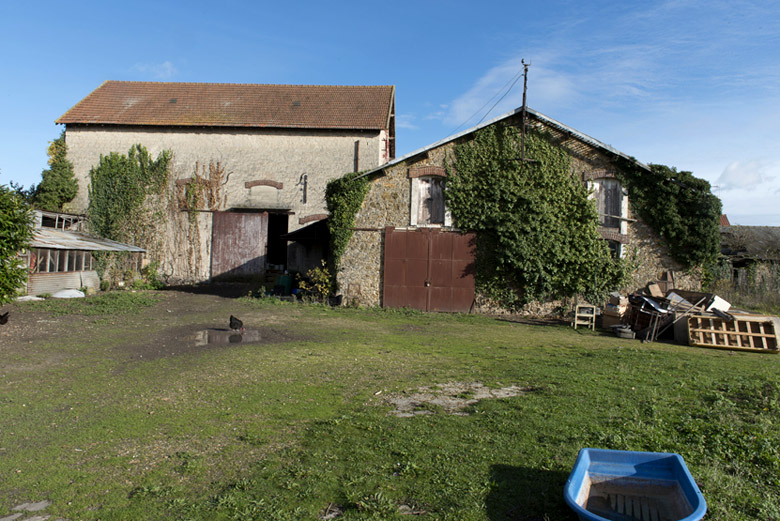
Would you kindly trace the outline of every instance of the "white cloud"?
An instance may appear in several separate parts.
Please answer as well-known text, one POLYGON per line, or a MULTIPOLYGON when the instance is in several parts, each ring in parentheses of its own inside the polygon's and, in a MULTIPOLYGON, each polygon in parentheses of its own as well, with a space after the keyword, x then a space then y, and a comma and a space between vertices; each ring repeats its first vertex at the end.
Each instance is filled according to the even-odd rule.
POLYGON ((741 189, 746 190, 756 188, 769 183, 776 178, 767 172, 773 166, 770 161, 762 160, 750 160, 746 161, 733 161, 723 171, 717 181, 718 185, 724 190, 730 190, 741 189))
POLYGON ((396 128, 398 128, 414 130, 418 128, 414 123, 415 117, 411 114, 398 114, 396 118, 396 128))
POLYGON ((160 80, 167 80, 171 79, 177 75, 178 71, 171 61, 167 61, 157 64, 137 64, 133 67, 133 71, 141 73, 145 75, 149 75, 155 79, 160 80))

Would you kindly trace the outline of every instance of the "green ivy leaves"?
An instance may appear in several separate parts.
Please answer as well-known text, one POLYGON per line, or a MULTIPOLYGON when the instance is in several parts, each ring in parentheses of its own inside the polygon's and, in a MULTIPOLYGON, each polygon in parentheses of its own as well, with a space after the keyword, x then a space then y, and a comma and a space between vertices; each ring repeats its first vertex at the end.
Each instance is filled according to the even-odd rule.
POLYGON ((164 193, 167 184, 171 152, 163 151, 155 161, 141 144, 130 147, 127 156, 113 152, 107 156, 100 155, 99 164, 90 170, 90 185, 88 214, 91 230, 98 235, 113 240, 127 242, 132 240, 132 234, 140 222, 144 203, 148 195, 164 193))
POLYGON ((358 171, 330 181, 326 187, 325 196, 327 208, 329 212, 328 225, 330 236, 330 244, 331 266, 334 274, 338 273, 341 258, 352 235, 356 216, 369 189, 369 181, 358 171))
POLYGON ((650 172, 624 160, 618 163, 618 176, 627 188, 632 207, 640 217, 660 235, 668 244, 671 256, 686 268, 710 264, 716 261, 720 251, 720 241, 719 226, 721 211, 721 202, 710 190, 710 185, 707 181, 694 177, 692 173, 687 171, 677 171, 676 168, 655 164, 650 165, 650 172))
POLYGON ((504 307, 516 309, 531 301, 560 298, 581 295, 587 299, 598 300, 622 283, 626 275, 625 263, 611 258, 606 242, 599 236, 597 212, 585 186, 571 175, 570 157, 566 151, 552 143, 551 137, 539 132, 530 132, 526 137, 526 157, 532 161, 523 161, 520 156, 520 137, 518 129, 505 125, 492 125, 477 132, 473 140, 456 145, 454 163, 450 166, 446 196, 448 205, 459 228, 477 232, 477 290, 504 307))

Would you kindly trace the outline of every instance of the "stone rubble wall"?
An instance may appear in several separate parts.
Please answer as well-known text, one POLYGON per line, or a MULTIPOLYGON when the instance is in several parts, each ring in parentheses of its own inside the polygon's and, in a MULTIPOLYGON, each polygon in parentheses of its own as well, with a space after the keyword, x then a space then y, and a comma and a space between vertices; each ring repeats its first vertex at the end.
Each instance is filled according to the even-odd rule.
MULTIPOLYGON (((455 142, 448 142, 425 153, 389 167, 373 176, 370 189, 356 218, 355 231, 342 258, 340 271, 338 275, 339 286, 347 301, 366 306, 380 306, 382 301, 383 256, 384 227, 389 226, 399 228, 410 227, 411 181, 408 177, 409 170, 425 166, 445 166, 454 155, 455 142)), ((649 282, 659 280, 664 272, 673 271, 677 288, 699 290, 701 285, 700 273, 685 273, 679 264, 672 259, 661 239, 651 228, 632 216, 629 209, 627 232, 627 242, 624 246, 624 255, 635 267, 629 285, 620 290, 625 294, 644 287, 649 282)), ((603 177, 614 177, 614 166, 609 157, 600 150, 553 129, 546 128, 558 142, 572 153, 572 175, 581 180, 603 177)), ((569 301, 532 302, 522 311, 523 315, 542 316, 559 313, 561 309, 572 307, 569 301)), ((507 313, 478 294, 475 311, 482 313, 507 313)))
MULTIPOLYGON (((237 130, 203 129, 190 130, 68 126, 65 132, 69 159, 73 164, 80 191, 67 210, 74 213, 85 213, 88 205, 89 171, 98 164, 100 156, 115 152, 126 155, 131 146, 141 143, 155 159, 164 150, 172 151, 170 196, 175 198, 183 183, 195 176, 196 164, 207 171, 210 163, 217 163, 225 169, 225 177, 219 193, 216 210, 247 209, 289 211, 288 233, 307 225, 306 218, 327 213, 324 195, 327 182, 354 170, 375 168, 384 160, 386 135, 385 131, 322 131, 255 129, 237 130), (247 188, 246 183, 263 182, 247 188)), ((208 280, 210 276, 211 230, 211 207, 191 219, 189 213, 172 203, 169 207, 160 254, 161 274, 167 275, 170 282, 192 283, 208 280)))

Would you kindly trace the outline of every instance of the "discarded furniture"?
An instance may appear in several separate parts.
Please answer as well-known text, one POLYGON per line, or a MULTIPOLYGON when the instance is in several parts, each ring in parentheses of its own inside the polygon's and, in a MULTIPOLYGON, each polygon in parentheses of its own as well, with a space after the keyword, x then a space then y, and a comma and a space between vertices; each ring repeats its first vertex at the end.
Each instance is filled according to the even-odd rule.
POLYGON ((719 312, 715 314, 699 314, 688 316, 686 324, 689 344, 694 346, 774 353, 780 353, 775 320, 767 316, 719 312))
POLYGON ((648 297, 640 295, 633 295, 630 297, 631 305, 631 319, 630 323, 632 328, 636 333, 636 337, 642 340, 651 342, 656 340, 660 331, 673 319, 674 315, 669 313, 666 307, 658 300, 648 297))
POLYGON ((575 307, 575 311, 573 325, 574 329, 577 329, 578 325, 587 327, 595 331, 596 306, 588 304, 577 304, 575 307))
POLYGON ((564 499, 581 521, 651 521, 655 520, 684 521, 700 521, 706 512, 706 502, 683 460, 679 454, 624 451, 585 448, 580 451, 564 489, 564 499))
POLYGON ((606 304, 601 315, 601 327, 606 329, 624 325, 628 310, 629 299, 617 292, 614 292, 610 294, 606 304))

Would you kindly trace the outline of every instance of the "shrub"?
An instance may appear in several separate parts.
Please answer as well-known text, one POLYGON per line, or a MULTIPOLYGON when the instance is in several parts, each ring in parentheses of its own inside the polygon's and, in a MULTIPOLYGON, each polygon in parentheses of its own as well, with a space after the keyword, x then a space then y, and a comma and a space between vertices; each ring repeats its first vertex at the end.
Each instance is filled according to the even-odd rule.
POLYGON ((29 247, 33 234, 33 226, 31 210, 25 201, 14 191, 3 185, 0 185, 0 304, 11 301, 17 294, 26 280, 28 271, 26 266, 18 255, 29 247))

